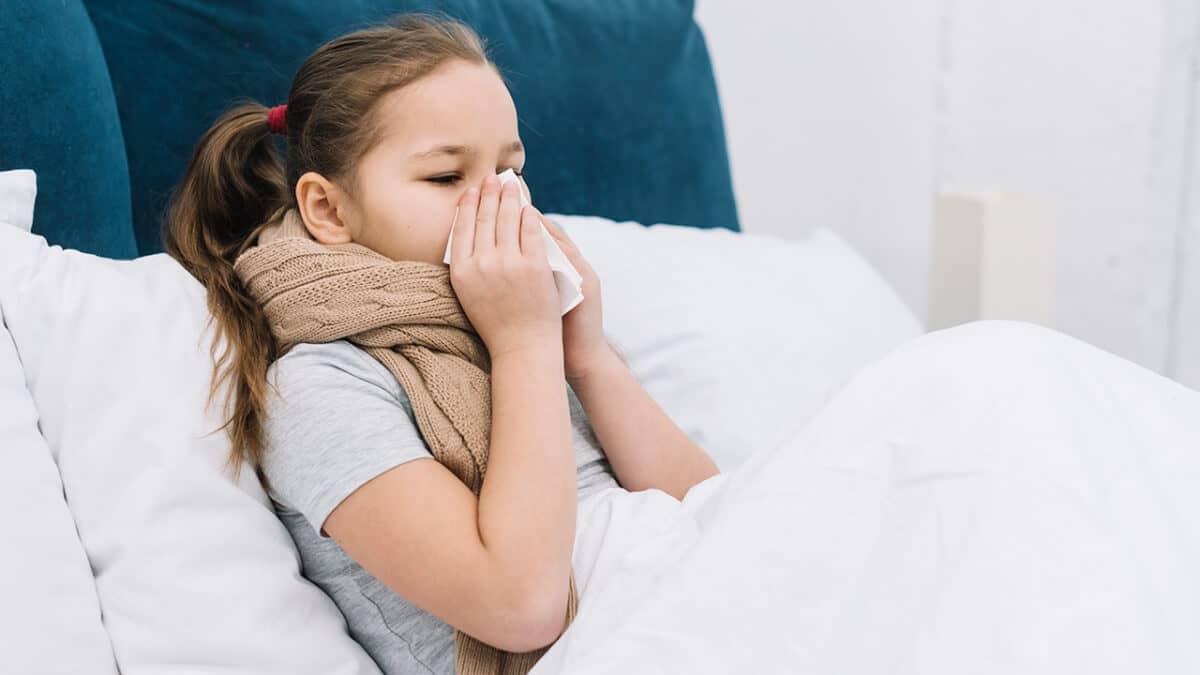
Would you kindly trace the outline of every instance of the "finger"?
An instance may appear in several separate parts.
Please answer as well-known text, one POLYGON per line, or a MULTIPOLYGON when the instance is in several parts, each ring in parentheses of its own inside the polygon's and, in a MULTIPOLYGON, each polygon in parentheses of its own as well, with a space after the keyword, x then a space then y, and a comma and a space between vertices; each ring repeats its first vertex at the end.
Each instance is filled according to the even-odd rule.
POLYGON ((471 186, 460 198, 455 214, 451 235, 453 239, 451 254, 451 267, 473 255, 476 215, 479 198, 479 189, 471 186))
POLYGON ((495 248, 495 222, 499 206, 500 186, 499 180, 494 175, 490 175, 484 179, 480 193, 480 200, 475 220, 476 226, 475 230, 474 250, 476 254, 495 248))
POLYGON ((503 185, 502 189, 496 226, 496 245, 498 249, 508 250, 515 253, 520 253, 519 235, 520 217, 521 219, 520 193, 516 183, 511 181, 503 185))
POLYGON ((590 268, 590 264, 586 260, 580 250, 559 225, 539 212, 540 221, 553 239, 565 257, 577 270, 582 272, 586 268, 590 268))
POLYGON ((541 233, 541 222, 537 210, 531 206, 525 206, 521 212, 520 235, 521 254, 538 259, 544 260, 546 255, 541 233))
POLYGON ((547 230, 564 251, 571 250, 576 250, 575 244, 561 227, 556 223, 543 215, 539 215, 541 221, 545 226, 547 230))
POLYGON ((541 220, 546 226, 548 230, 556 239, 568 241, 572 241, 566 231, 559 226, 556 222, 542 215, 540 215, 541 220))

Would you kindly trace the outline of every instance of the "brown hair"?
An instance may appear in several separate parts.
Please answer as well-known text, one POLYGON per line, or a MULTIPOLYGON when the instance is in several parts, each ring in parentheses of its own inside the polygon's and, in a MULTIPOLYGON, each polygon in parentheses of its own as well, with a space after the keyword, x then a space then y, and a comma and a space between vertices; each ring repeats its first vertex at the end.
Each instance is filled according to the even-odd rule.
POLYGON ((356 161, 375 143, 380 126, 372 114, 381 97, 426 75, 445 62, 457 59, 493 67, 482 40, 465 24, 443 17, 406 13, 383 25, 352 32, 322 45, 303 62, 292 81, 286 108, 286 159, 281 159, 268 126, 268 108, 257 103, 244 103, 227 110, 198 141, 184 177, 174 191, 163 230, 164 249, 206 287, 209 310, 218 326, 211 349, 214 365, 208 403, 226 383, 231 387, 225 402, 228 419, 219 429, 226 429, 233 443, 228 463, 236 478, 247 459, 266 486, 261 467, 268 367, 280 355, 262 309, 248 294, 232 268, 237 256, 255 241, 259 227, 296 203, 295 190, 299 177, 310 170, 349 187, 354 184, 356 161), (217 355, 222 337, 229 347, 217 355))

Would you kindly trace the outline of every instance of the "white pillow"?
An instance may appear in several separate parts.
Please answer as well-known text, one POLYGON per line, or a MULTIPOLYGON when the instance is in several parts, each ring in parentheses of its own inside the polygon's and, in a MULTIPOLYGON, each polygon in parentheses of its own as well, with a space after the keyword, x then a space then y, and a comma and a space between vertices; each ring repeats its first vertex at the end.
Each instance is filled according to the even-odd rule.
POLYGON ((547 214, 564 228, 600 277, 606 333, 630 360, 632 370, 666 413, 726 471, 736 466, 757 449, 771 446, 809 419, 854 371, 921 333, 920 323, 881 276, 861 256, 828 229, 821 228, 801 240, 665 224, 649 226, 594 217, 547 214))
POLYGON ((36 194, 36 174, 31 170, 23 169, 0 172, 0 221, 17 227, 26 231, 31 231, 33 213, 36 194))
MULTIPOLYGON (((131 261, 115 261, 46 245, 44 238, 0 226, 0 304, 23 364, 26 382, 40 416, 42 433, 60 472, 69 507, 94 574, 104 622, 122 675, 192 672, 243 673, 247 675, 379 674, 376 664, 348 634, 344 619, 328 596, 300 576, 300 558, 286 530, 274 514, 252 470, 244 471, 237 485, 221 470, 229 447, 220 425, 216 412, 202 413, 210 376, 208 317, 202 286, 164 253, 131 261)), ((62 634, 29 633, 21 625, 16 639, 36 640, 51 636, 64 652, 81 648, 62 634)), ((9 520, 26 514, 9 511, 9 520)), ((53 672, 86 672, 68 668, 53 672)))
POLYGON ((4 552, 0 557, 0 649, 6 673, 106 673, 117 674, 112 649, 104 629, 92 573, 66 503, 58 471, 37 428, 37 412, 25 386, 24 375, 8 330, 0 328, 0 445, 0 513, 5 513, 4 552))
MULTIPOLYGON (((117 673, 113 652, 101 620, 101 612, 92 573, 63 494, 62 481, 38 428, 38 415, 25 384, 25 377, 14 344, 0 314, 0 512, 6 515, 4 552, 0 557, 0 648, 6 673, 117 673)), ((32 171, 0 172, 0 228, 11 229, 10 223, 28 229, 33 205, 32 171)))

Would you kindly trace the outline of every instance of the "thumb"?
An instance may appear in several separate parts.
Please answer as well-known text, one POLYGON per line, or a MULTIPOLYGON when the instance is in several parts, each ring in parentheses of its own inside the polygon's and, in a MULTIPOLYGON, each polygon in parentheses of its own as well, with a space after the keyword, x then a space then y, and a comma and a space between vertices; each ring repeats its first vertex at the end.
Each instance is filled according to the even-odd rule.
POLYGON ((583 254, 562 228, 555 222, 538 212, 546 230, 556 242, 563 253, 575 268, 582 273, 591 266, 584 259, 583 254))
POLYGON ((539 212, 540 219, 553 237, 560 242, 565 242, 573 245, 573 240, 571 240, 568 234, 556 223, 539 212))

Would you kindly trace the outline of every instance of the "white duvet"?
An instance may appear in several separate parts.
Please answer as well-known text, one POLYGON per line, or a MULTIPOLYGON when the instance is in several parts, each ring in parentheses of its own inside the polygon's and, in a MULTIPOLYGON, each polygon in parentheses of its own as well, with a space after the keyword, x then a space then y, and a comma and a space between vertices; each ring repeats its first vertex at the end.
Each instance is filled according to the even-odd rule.
POLYGON ((920 337, 860 371, 822 411, 776 447, 759 449, 746 462, 693 488, 682 503, 657 490, 629 493, 613 487, 582 502, 574 556, 581 608, 574 622, 532 671, 533 675, 608 673, 968 674, 973 673, 1200 673, 1200 394, 1073 338, 1018 322, 983 322, 920 337))

